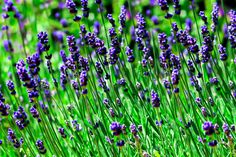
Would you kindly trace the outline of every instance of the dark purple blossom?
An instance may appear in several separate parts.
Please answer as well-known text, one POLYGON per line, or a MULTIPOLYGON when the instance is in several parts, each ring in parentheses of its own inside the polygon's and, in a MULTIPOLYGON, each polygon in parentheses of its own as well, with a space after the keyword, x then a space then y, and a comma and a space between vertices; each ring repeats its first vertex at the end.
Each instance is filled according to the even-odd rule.
POLYGON ((217 140, 212 140, 214 141, 211 141, 207 144, 212 147, 218 146, 216 145, 218 144, 217 140))
POLYGON ((161 10, 166 11, 170 10, 169 9, 168 5, 167 0, 157 0, 158 4, 161 8, 161 10))
POLYGON ((21 145, 21 144, 17 138, 14 132, 10 127, 8 130, 8 137, 7 135, 8 140, 12 143, 15 148, 19 148, 21 145))
POLYGON ((117 141, 116 145, 119 147, 123 147, 125 144, 124 140, 119 140, 121 141, 117 141))
POLYGON ((7 116, 9 114, 10 106, 8 104, 4 104, 4 102, 0 101, 0 110, 1 116, 7 116))
POLYGON ((132 63, 133 61, 134 63, 135 58, 133 52, 133 50, 128 47, 126 47, 126 53, 128 62, 132 63))
POLYGON ((108 21, 112 24, 112 27, 115 27, 115 21, 113 17, 112 18, 112 14, 108 14, 107 17, 108 21))
POLYGON ((80 85, 82 86, 86 86, 87 84, 88 79, 87 72, 85 70, 81 72, 80 77, 80 85))
POLYGON ((157 16, 152 16, 151 19, 154 25, 158 25, 159 23, 157 16))
POLYGON ((20 130, 24 129, 29 124, 29 120, 27 119, 28 117, 23 107, 21 106, 19 106, 17 111, 14 112, 13 116, 15 120, 16 125, 18 126, 20 130))
POLYGON ((204 122, 203 126, 203 130, 204 130, 206 135, 210 136, 211 135, 215 132, 214 125, 210 122, 206 121, 208 122, 204 122))
POLYGON ((94 24, 94 32, 97 36, 98 35, 100 34, 101 26, 99 22, 97 21, 95 21, 94 24))
POLYGON ((37 110, 34 106, 30 108, 30 112, 34 118, 35 118, 39 121, 37 122, 41 122, 41 119, 40 119, 38 110, 37 110))
POLYGON ((153 107, 160 107, 160 99, 157 93, 153 90, 151 92, 151 100, 153 107))
POLYGON ((120 25, 119 30, 122 34, 123 32, 124 27, 125 29, 126 15, 126 11, 127 13, 125 6, 122 6, 120 11, 119 20, 120 25))
POLYGON ((59 133, 61 134, 62 138, 66 138, 67 136, 65 133, 65 132, 64 128, 61 128, 61 126, 58 130, 59 133))
POLYGON ((200 11, 199 14, 199 15, 204 22, 205 25, 207 25, 208 21, 207 23, 207 18, 204 11, 200 11))
POLYGON ((13 52, 14 50, 12 46, 12 44, 10 40, 5 40, 3 43, 3 44, 5 51, 9 52, 13 52))
POLYGON ((37 76, 40 69, 39 66, 41 61, 40 57, 38 53, 33 54, 32 56, 28 56, 26 60, 29 67, 29 71, 32 76, 37 76))
POLYGON ((81 10, 83 11, 83 16, 86 18, 88 18, 89 14, 88 1, 89 0, 80 0, 81 4, 81 8, 82 6, 81 10))
POLYGON ((179 3, 179 0, 173 0, 175 12, 175 14, 180 15, 181 11, 181 7, 179 3))
POLYGON ((213 23, 212 23, 211 27, 213 32, 217 31, 216 30, 216 27, 218 23, 219 11, 219 6, 215 3, 213 6, 213 10, 211 14, 212 20, 213 23))
POLYGON ((7 80, 7 86, 13 96, 14 95, 16 94, 15 87, 13 81, 9 80, 8 82, 7 80))
POLYGON ((112 122, 111 126, 110 124, 110 128, 112 131, 114 136, 119 136, 122 132, 122 128, 120 124, 121 123, 116 122, 112 122))
POLYGON ((76 5, 73 0, 66 0, 66 6, 68 10, 69 8, 70 13, 75 14, 77 13, 77 10, 76 5))
POLYGON ((226 53, 226 48, 224 47, 220 44, 219 43, 218 47, 220 55, 220 59, 223 61, 227 60, 228 56, 226 53))
POLYGON ((179 74, 180 76, 179 71, 178 69, 174 69, 172 72, 171 79, 173 85, 177 85, 179 82, 180 77, 179 74))
POLYGON ((42 45, 41 50, 42 51, 48 51, 50 47, 48 43, 48 36, 46 32, 42 32, 38 33, 38 39, 40 44, 42 45))
POLYGON ((38 149, 40 154, 45 154, 46 152, 46 148, 45 148, 42 140, 37 140, 36 143, 36 145, 38 149))

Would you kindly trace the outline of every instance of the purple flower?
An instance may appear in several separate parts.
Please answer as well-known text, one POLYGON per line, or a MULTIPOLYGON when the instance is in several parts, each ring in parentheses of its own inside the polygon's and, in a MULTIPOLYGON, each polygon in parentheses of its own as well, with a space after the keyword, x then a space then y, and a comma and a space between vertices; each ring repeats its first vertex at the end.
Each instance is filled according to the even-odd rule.
POLYGON ((216 31, 216 27, 218 23, 219 11, 219 7, 216 2, 213 6, 213 10, 211 14, 212 18, 212 22, 213 22, 211 26, 213 32, 214 32, 216 31))
POLYGON ((157 93, 153 90, 151 92, 151 100, 153 107, 160 107, 160 99, 157 93))
POLYGON ((110 124, 110 128, 112 131, 114 136, 119 136, 122 132, 122 128, 120 124, 121 123, 116 122, 112 122, 111 126, 110 124))
POLYGON ((157 16, 152 16, 151 19, 154 25, 158 25, 159 23, 157 16))
POLYGON ((142 39, 144 39, 148 37, 148 33, 146 29, 145 30, 146 24, 146 22, 142 14, 140 13, 139 13, 136 15, 138 28, 136 28, 135 32, 137 36, 138 37, 142 39))
POLYGON ((173 22, 171 26, 172 26, 172 29, 175 33, 179 31, 177 30, 179 30, 176 22, 173 22))
POLYGON ((38 33, 38 39, 40 44, 42 45, 41 50, 42 51, 48 51, 50 47, 48 43, 48 36, 46 32, 42 32, 38 33))
POLYGON ((211 79, 210 77, 210 83, 213 84, 217 85, 219 82, 217 78, 216 77, 212 77, 211 79))
POLYGON ((219 43, 218 47, 220 55, 220 59, 223 61, 227 60, 228 57, 226 53, 226 48, 224 47, 220 44, 219 43))
POLYGON ((180 15, 181 11, 181 7, 179 3, 179 0, 173 0, 175 12, 175 14, 180 15))
POLYGON ((119 17, 119 21, 120 25, 119 29, 122 34, 123 32, 124 27, 125 29, 126 14, 127 11, 126 10, 125 6, 122 6, 121 9, 119 17))
POLYGON ((81 0, 81 9, 83 12, 83 16, 86 18, 88 18, 89 14, 88 1, 89 0, 81 0))
POLYGON ((205 25, 207 25, 207 17, 205 16, 205 12, 204 11, 200 11, 199 14, 199 15, 204 22, 205 25))
POLYGON ((72 1, 74 0, 66 0, 66 6, 68 10, 69 8, 70 13, 74 14, 78 13, 77 12, 76 4, 72 1))
POLYGON ((66 19, 61 19, 60 22, 63 27, 67 27, 68 25, 68 23, 66 19))
POLYGON ((23 107, 21 106, 19 106, 17 111, 14 112, 13 116, 15 120, 16 124, 19 128, 21 130, 25 128, 29 124, 29 120, 26 118, 28 117, 23 107))
POLYGON ((201 111, 203 116, 206 117, 208 115, 207 112, 206 108, 205 107, 201 107, 201 111))
POLYGON ((45 148, 42 140, 37 140, 36 143, 36 145, 40 153, 41 154, 45 154, 46 152, 46 148, 45 148))
POLYGON ((38 53, 33 54, 32 56, 28 56, 26 60, 29 67, 29 71, 32 76, 37 76, 40 69, 39 66, 41 61, 40 57, 38 53))
POLYGON ((212 123, 207 121, 208 122, 204 122, 203 127, 204 132, 205 130, 205 134, 209 136, 213 134, 215 131, 214 127, 212 123))
POLYGON ((236 32, 235 34, 236 30, 236 11, 231 10, 229 13, 230 17, 230 23, 228 27, 229 37, 230 43, 232 48, 236 48, 236 32))
POLYGON ((192 20, 189 18, 187 18, 185 22, 186 23, 186 27, 185 28, 187 32, 191 32, 192 30, 192 20))
POLYGON ((0 101, 0 112, 2 116, 7 116, 9 113, 10 106, 8 104, 4 104, 4 102, 2 101, 0 101))
POLYGON ((179 57, 173 54, 171 54, 170 57, 170 62, 173 68, 176 69, 180 69, 181 67, 181 63, 179 57))
POLYGON ((136 128, 135 124, 131 124, 130 126, 130 130, 133 135, 136 136, 138 132, 137 128, 136 128))
POLYGON ((53 34, 53 39, 60 43, 63 43, 64 39, 63 40, 64 36, 64 32, 60 31, 53 31, 52 36, 53 34))
POLYGON ((88 32, 84 37, 86 44, 89 45, 93 48, 95 47, 95 43, 96 37, 94 33, 92 33, 88 32))
POLYGON ((177 41, 185 46, 189 45, 188 44, 188 32, 185 30, 179 30, 176 34, 177 41))
POLYGON ((65 133, 65 132, 64 128, 61 128, 61 126, 58 130, 59 133, 61 134, 62 138, 66 138, 67 136, 65 133))
POLYGON ((117 141, 116 145, 119 147, 123 147, 125 143, 124 140, 119 140, 121 141, 117 141))
POLYGON ((212 140, 214 141, 211 141, 207 144, 212 147, 218 146, 216 145, 218 144, 217 140, 212 140))
POLYGON ((173 85, 177 85, 179 82, 180 77, 179 74, 180 76, 179 71, 178 69, 174 69, 172 72, 171 79, 173 85))
POLYGON ((87 84, 88 79, 87 74, 87 72, 85 70, 81 72, 80 77, 80 85, 82 86, 86 86, 87 84))
POLYGON ((16 94, 15 87, 13 82, 14 81, 8 80, 6 84, 7 84, 7 86, 13 96, 14 95, 16 94))
POLYGON ((14 50, 12 46, 12 44, 10 40, 5 40, 3 43, 3 44, 5 51, 9 52, 13 52, 14 50))
POLYGON ((7 135, 8 140, 12 143, 15 148, 19 148, 21 145, 21 144, 18 139, 17 139, 15 134, 13 130, 10 128, 8 130, 8 137, 7 135))
POLYGON ((35 118, 39 121, 37 122, 41 122, 41 119, 39 117, 39 113, 35 107, 34 106, 30 108, 30 112, 34 118, 35 118))
POLYGON ((126 53, 128 62, 133 63, 135 59, 133 52, 133 50, 128 47, 126 47, 126 53))
POLYGON ((97 36, 98 35, 100 34, 101 26, 99 22, 97 21, 95 21, 94 24, 94 32, 97 36))
POLYGON ((34 79, 30 77, 27 70, 26 69, 25 64, 23 60, 20 60, 16 65, 17 73, 20 79, 24 82, 23 86, 27 87, 28 97, 29 95, 30 101, 30 102, 34 102, 36 97, 40 96, 38 94, 37 88, 36 90, 37 84, 37 83, 34 79))
POLYGON ((169 7, 168 8, 167 0, 157 0, 158 4, 161 8, 161 10, 166 11, 168 11, 169 7))
POLYGON ((115 21, 113 17, 112 18, 112 14, 108 14, 107 17, 108 21, 112 24, 112 27, 115 27, 115 21))
POLYGON ((48 81, 44 79, 42 80, 41 81, 41 86, 43 89, 45 95, 48 100, 50 100, 51 96, 51 94, 48 81))
POLYGON ((160 33, 158 36, 160 47, 161 50, 166 51, 169 47, 169 46, 166 34, 164 33, 160 33))
POLYGON ((230 132, 230 129, 228 124, 226 123, 224 123, 222 127, 223 130, 226 135, 229 136, 230 132))

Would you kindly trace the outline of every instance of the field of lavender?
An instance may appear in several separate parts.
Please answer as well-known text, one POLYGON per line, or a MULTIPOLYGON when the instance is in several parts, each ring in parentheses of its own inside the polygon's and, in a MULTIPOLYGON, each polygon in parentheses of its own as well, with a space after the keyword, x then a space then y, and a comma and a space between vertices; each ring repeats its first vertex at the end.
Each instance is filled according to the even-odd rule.
POLYGON ((1 0, 0 39, 0 157, 12 156, 48 156, 67 157, 71 156, 132 157, 140 156, 147 157, 178 156, 205 157, 236 157, 236 133, 235 128, 236 118, 236 3, 232 0, 137 0, 7 0, 1 0))

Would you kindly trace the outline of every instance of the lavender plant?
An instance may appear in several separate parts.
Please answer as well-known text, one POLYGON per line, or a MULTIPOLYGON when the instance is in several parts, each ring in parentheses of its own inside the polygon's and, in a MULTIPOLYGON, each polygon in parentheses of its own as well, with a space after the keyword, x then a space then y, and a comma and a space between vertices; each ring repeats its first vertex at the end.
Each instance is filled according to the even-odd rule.
POLYGON ((235 126, 236 120, 236 12, 232 5, 228 6, 226 1, 209 1, 211 2, 188 0, 119 0, 89 0, 43 1, 3 0, 0 4, 2 17, 0 21, 1 28, 0 79, 0 156, 132 156, 154 157, 167 156, 236 156, 235 126))

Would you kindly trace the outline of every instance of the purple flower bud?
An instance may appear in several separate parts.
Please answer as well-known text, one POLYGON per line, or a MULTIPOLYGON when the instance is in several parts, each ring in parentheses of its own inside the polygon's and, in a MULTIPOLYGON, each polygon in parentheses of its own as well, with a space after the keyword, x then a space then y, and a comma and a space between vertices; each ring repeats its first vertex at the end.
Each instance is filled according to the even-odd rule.
POLYGON ((88 18, 89 14, 88 1, 89 0, 80 0, 81 4, 81 9, 83 12, 83 16, 86 18, 88 18))
POLYGON ((212 147, 218 146, 216 145, 218 144, 217 140, 212 140, 214 141, 211 141, 207 144, 212 147))
POLYGON ((37 140, 36 143, 36 145, 38 149, 40 154, 45 154, 46 152, 46 148, 45 148, 42 140, 37 140))
POLYGON ((179 0, 173 0, 175 12, 175 14, 180 15, 181 11, 181 7, 179 3, 179 0))
POLYGON ((12 143, 15 148, 19 148, 21 145, 21 144, 18 139, 17 139, 15 134, 13 130, 10 128, 8 130, 8 137, 7 135, 8 140, 12 143))
POLYGON ((7 82, 7 86, 13 96, 14 95, 16 94, 14 83, 10 80, 8 81, 7 82))
POLYGON ((151 92, 151 99, 153 107, 160 107, 160 99, 157 93, 153 90, 151 92))
POLYGON ((215 129, 211 122, 207 122, 209 121, 205 122, 204 121, 203 128, 204 130, 206 135, 210 136, 211 135, 215 132, 215 129))
POLYGON ((74 14, 78 13, 77 12, 76 4, 72 1, 74 0, 66 0, 66 6, 68 10, 69 8, 70 13, 74 14))
POLYGON ((125 6, 122 6, 120 12, 119 18, 120 28, 119 29, 122 34, 123 32, 124 27, 125 29, 126 15, 126 11, 127 13, 125 6))
POLYGON ((97 21, 95 21, 94 24, 94 32, 97 36, 98 35, 100 34, 101 26, 99 22, 97 21))
POLYGON ((125 143, 124 140, 119 140, 121 141, 117 141, 116 145, 119 147, 123 147, 125 143))
POLYGON ((86 86, 87 84, 88 79, 87 76, 87 72, 86 71, 82 71, 80 75, 80 85, 82 86, 86 86))
POLYGON ((207 17, 205 16, 205 12, 204 11, 200 11, 199 14, 199 15, 204 22, 206 26, 207 24, 207 17))
POLYGON ((122 132, 122 128, 120 124, 121 123, 116 122, 112 122, 111 126, 110 124, 110 128, 112 131, 114 136, 119 136, 122 132))
POLYGON ((14 112, 13 116, 16 121, 15 121, 20 130, 21 130, 28 126, 29 122, 30 121, 26 118, 28 117, 23 107, 19 106, 17 111, 14 112))
POLYGON ((3 43, 3 44, 5 51, 9 52, 13 52, 14 50, 12 46, 12 44, 10 40, 5 40, 3 43))
POLYGON ((158 0, 158 2, 157 0, 158 4, 161 8, 161 10, 166 11, 168 11, 169 8, 166 0, 158 0))
POLYGON ((107 16, 108 20, 112 25, 112 27, 115 27, 115 21, 113 17, 112 18, 112 14, 108 14, 107 16))
POLYGON ((65 132, 64 128, 60 128, 59 127, 58 132, 61 134, 62 138, 66 138, 67 136, 65 133, 65 132))
POLYGON ((67 27, 68 25, 68 23, 66 19, 61 19, 60 22, 63 27, 67 27))

